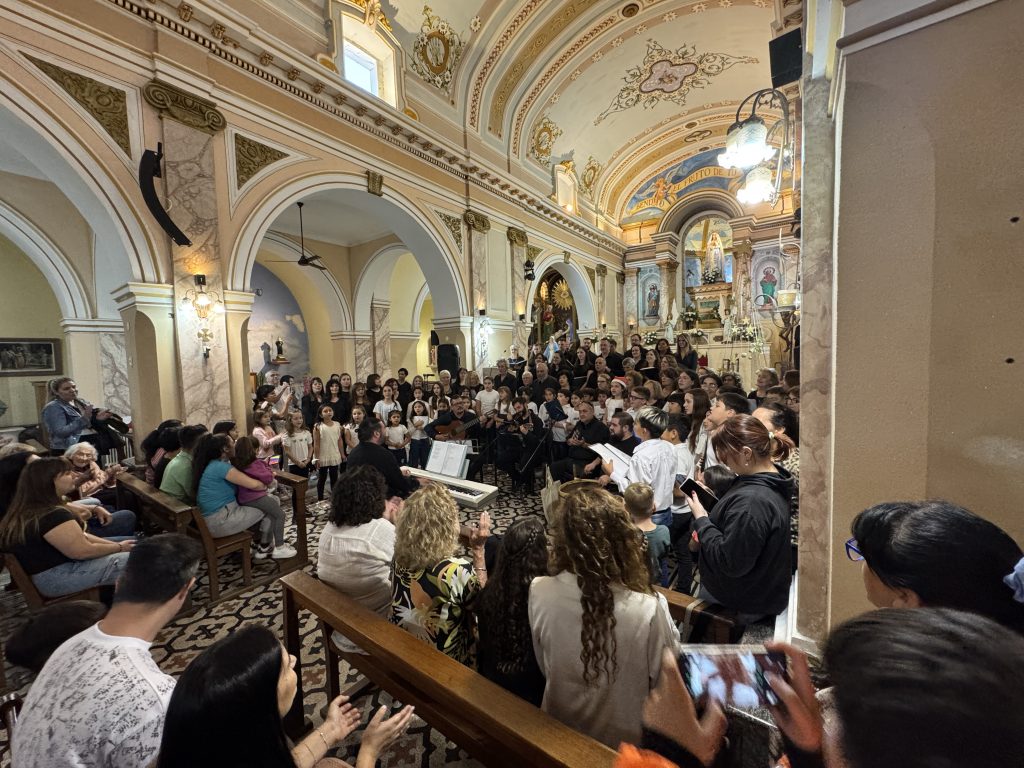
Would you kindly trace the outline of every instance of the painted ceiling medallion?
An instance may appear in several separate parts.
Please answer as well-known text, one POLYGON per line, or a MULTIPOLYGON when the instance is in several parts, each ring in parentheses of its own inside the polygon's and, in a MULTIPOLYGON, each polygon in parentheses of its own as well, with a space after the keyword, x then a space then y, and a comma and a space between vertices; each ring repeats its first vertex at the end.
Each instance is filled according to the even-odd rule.
POLYGON ((535 128, 531 143, 530 154, 543 164, 548 164, 556 140, 564 133, 549 117, 544 116, 535 128))
POLYGON ((616 95, 608 108, 595 119, 594 125, 598 125, 609 115, 630 109, 639 105, 646 109, 652 109, 666 100, 683 107, 691 90, 707 88, 713 79, 736 64, 755 64, 759 61, 753 57, 716 53, 697 53, 696 46, 685 44, 674 51, 667 49, 654 40, 648 40, 648 50, 641 65, 628 69, 623 79, 625 84, 616 95))
POLYGON ((433 13, 430 7, 425 5, 423 10, 424 18, 420 32, 414 43, 414 55, 411 67, 428 82, 446 93, 450 92, 454 70, 463 53, 464 44, 449 23, 433 13))
POLYGON ((580 178, 580 189, 586 197, 592 200, 594 193, 596 183, 602 167, 592 155, 588 160, 580 178))

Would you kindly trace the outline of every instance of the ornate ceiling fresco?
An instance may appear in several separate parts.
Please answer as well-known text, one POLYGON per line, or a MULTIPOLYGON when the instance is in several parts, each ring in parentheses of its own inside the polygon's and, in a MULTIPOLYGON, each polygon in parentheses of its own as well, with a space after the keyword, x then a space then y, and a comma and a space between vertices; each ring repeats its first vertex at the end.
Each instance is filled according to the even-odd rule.
POLYGON ((550 191, 553 164, 562 163, 575 171, 584 205, 616 222, 638 214, 632 209, 639 189, 688 159, 720 147, 740 101, 756 89, 770 86, 768 43, 776 35, 801 24, 802 0, 428 0, 275 0, 278 11, 285 5, 309 14, 328 3, 348 13, 379 19, 400 46, 403 63, 405 108, 437 130, 445 123, 466 135, 466 145, 487 148, 481 159, 550 191))

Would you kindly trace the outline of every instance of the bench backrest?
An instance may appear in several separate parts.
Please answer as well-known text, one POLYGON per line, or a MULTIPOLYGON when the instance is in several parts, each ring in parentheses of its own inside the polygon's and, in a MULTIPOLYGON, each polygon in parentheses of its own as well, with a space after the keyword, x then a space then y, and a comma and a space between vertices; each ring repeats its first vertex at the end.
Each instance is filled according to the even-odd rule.
POLYGON ((544 768, 558 766, 577 766, 581 768, 602 768, 613 765, 616 753, 604 745, 576 731, 417 638, 351 599, 299 570, 282 577, 281 582, 299 608, 305 608, 356 644, 377 663, 383 666, 398 685, 429 695, 436 710, 451 714, 452 720, 469 721, 500 750, 492 755, 495 765, 516 765, 544 768))

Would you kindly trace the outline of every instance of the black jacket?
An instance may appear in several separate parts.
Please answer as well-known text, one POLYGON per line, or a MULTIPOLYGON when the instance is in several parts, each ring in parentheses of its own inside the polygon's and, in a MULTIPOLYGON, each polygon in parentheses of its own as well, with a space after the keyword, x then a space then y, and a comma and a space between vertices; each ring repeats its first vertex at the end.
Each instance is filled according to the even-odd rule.
POLYGON ((397 496, 404 498, 420 486, 416 478, 403 475, 396 459, 392 453, 386 447, 370 442, 360 442, 351 452, 348 457, 347 469, 351 469, 357 466, 366 465, 374 467, 383 475, 387 488, 388 497, 397 496))
POLYGON ((739 476, 707 517, 696 519, 694 525, 700 544, 699 566, 702 584, 717 601, 742 614, 774 617, 787 607, 791 574, 790 503, 793 483, 791 473, 777 464, 778 474, 766 473, 739 476))

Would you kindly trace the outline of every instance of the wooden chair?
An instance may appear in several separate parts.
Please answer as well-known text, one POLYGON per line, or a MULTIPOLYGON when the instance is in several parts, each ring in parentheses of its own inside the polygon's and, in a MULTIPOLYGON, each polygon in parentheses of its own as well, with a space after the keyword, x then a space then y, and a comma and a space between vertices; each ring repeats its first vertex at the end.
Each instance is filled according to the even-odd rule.
POLYGON ((202 514, 198 508, 192 508, 192 521, 195 531, 201 539, 209 571, 211 603, 217 601, 220 596, 220 585, 218 565, 219 559, 237 551, 242 554, 243 581, 246 586, 252 585, 251 547, 252 535, 247 531, 216 538, 211 534, 202 514))
POLYGON ((72 600, 81 600, 100 601, 100 587, 94 587, 67 595, 48 597, 39 592, 31 578, 25 571, 16 557, 8 552, 5 556, 5 563, 11 575, 13 583, 22 593, 28 605, 31 610, 38 610, 50 604, 72 600))

